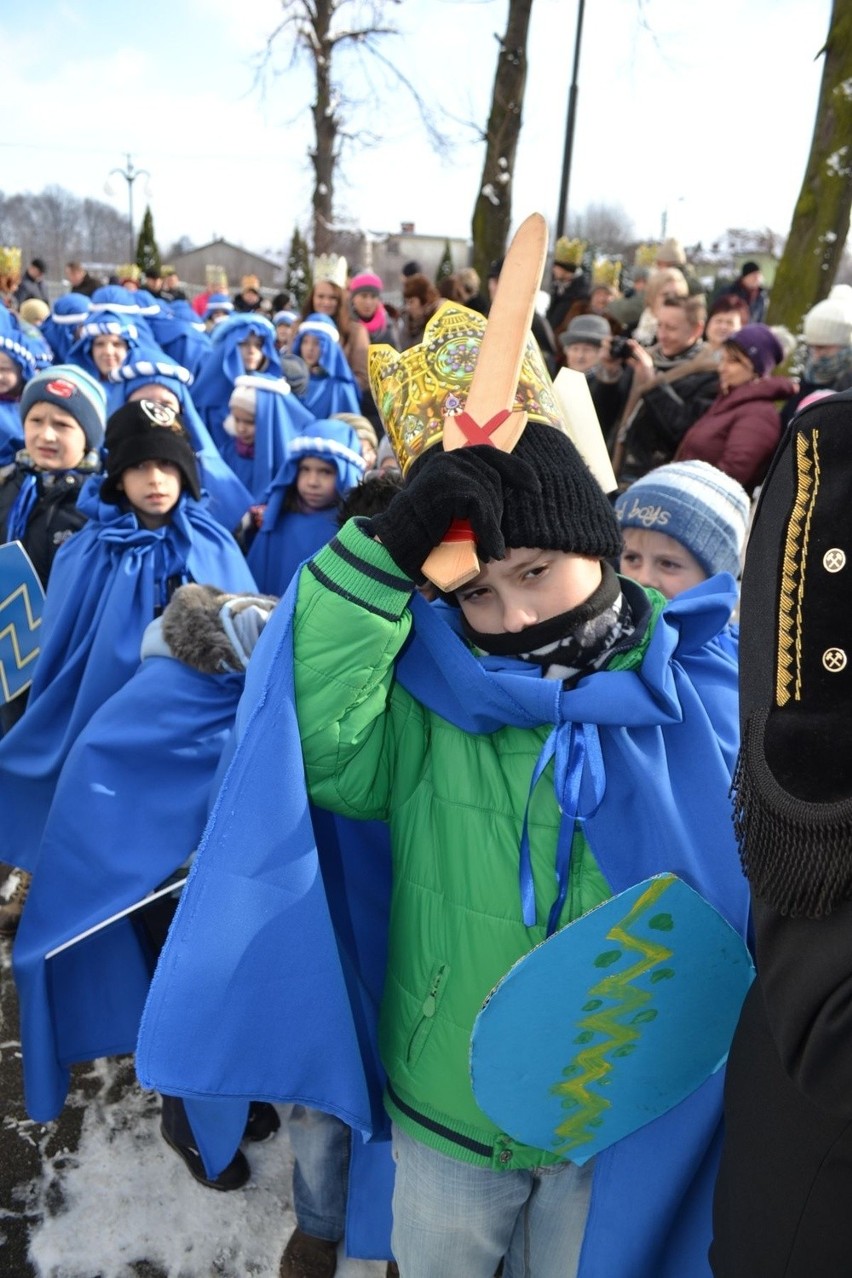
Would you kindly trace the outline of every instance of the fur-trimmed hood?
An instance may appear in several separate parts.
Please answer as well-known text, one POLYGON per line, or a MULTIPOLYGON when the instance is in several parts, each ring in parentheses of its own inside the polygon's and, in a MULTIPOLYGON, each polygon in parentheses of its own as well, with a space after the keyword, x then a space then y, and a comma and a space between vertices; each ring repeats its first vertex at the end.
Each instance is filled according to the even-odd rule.
POLYGON ((170 656, 203 673, 212 674, 245 669, 255 645, 277 600, 269 596, 224 593, 214 586, 191 583, 179 588, 160 617, 148 626, 143 637, 141 656, 170 656))

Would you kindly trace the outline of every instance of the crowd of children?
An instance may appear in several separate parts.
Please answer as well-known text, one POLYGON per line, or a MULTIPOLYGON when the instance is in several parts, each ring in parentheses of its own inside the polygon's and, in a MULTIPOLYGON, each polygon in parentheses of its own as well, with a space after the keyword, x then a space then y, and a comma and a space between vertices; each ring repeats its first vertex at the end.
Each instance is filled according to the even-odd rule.
MULTIPOLYGON (((687 432, 679 457, 605 493, 567 434, 547 371, 524 330, 516 406, 530 418, 511 454, 483 443, 463 411, 486 321, 452 303, 424 315, 422 339, 393 350, 378 276, 356 275, 351 299, 335 260, 318 270, 302 313, 240 311, 225 292, 207 296, 202 323, 145 292, 112 286, 56 303, 38 338, 0 307, 0 540, 20 542, 46 592, 32 684, 1 707, 0 933, 15 936, 27 1107, 41 1121, 63 1106, 72 1062, 137 1047, 140 1079, 163 1093, 163 1135, 200 1184, 233 1192, 251 1176, 240 1141, 264 1139, 280 1126, 275 1102, 290 1101, 297 1228, 283 1252, 280 1278, 332 1278, 345 1226, 347 1190, 360 1186, 361 1250, 407 1278, 569 1278, 608 1274, 653 1278, 709 1275, 713 1193, 721 1146, 723 1069, 715 1068, 586 1161, 527 1141, 489 1112, 471 1075, 470 1042, 479 1010, 516 962, 621 894, 676 874, 749 944, 749 897, 728 808, 738 745, 737 595, 755 486, 765 476, 778 430, 745 480, 703 458, 699 441, 731 404, 773 400, 781 348, 765 325, 748 324, 722 343, 721 362, 742 372, 687 432), (453 589, 434 587, 422 568, 458 520, 469 523, 480 559, 474 576, 453 589), (169 892, 76 951, 76 936, 158 889, 193 864, 180 906, 169 892), (477 442, 454 452, 441 448, 443 418, 457 415, 477 442), (212 941, 229 907, 227 947, 212 941)), ((564 328, 569 364, 590 375, 610 362, 611 330, 603 317, 580 312, 564 328)), ((673 1030, 657 1051, 686 1052, 673 1030)))

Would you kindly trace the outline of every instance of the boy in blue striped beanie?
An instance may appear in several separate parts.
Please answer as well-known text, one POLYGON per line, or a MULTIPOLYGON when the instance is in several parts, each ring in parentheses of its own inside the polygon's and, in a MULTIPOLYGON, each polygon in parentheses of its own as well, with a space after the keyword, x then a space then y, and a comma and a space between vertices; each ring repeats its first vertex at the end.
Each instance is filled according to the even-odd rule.
POLYGON ((77 497, 86 478, 100 470, 99 451, 104 438, 106 398, 103 388, 83 370, 75 366, 61 365, 48 368, 31 377, 24 386, 20 406, 25 449, 17 453, 14 463, 0 472, 0 539, 21 541, 45 587, 57 548, 85 523, 85 516, 77 510, 77 497))
POLYGON ((620 562, 620 573, 658 590, 668 599, 722 571, 738 577, 750 510, 748 495, 738 482, 704 461, 692 460, 667 464, 647 473, 619 495, 614 509, 622 530, 623 546, 620 562))

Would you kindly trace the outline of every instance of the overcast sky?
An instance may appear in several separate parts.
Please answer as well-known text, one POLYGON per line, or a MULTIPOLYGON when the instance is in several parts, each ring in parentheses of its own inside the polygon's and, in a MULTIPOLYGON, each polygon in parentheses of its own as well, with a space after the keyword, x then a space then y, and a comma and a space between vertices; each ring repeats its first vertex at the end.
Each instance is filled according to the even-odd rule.
MULTIPOLYGON (((0 8, 0 38, 4 53, 0 106, 6 124, 0 144, 0 191, 38 191, 50 183, 127 208, 128 183, 117 176, 112 197, 103 192, 110 170, 132 160, 151 173, 150 200, 162 249, 183 233, 199 245, 219 235, 260 252, 286 249, 294 224, 308 229, 312 172, 309 164, 311 81, 307 68, 287 68, 284 46, 264 93, 255 85, 253 60, 282 13, 279 0, 146 0, 145 5, 120 5, 111 0, 34 0, 15 6, 7 1, 0 8)), ((622 206, 640 238, 659 238, 665 212, 670 235, 709 244, 731 226, 788 231, 813 128, 831 0, 721 0, 701 5, 675 0, 590 0, 585 9, 570 208, 584 210, 591 202, 622 206)), ((336 200, 341 221, 381 234, 411 220, 424 233, 467 237, 483 159, 483 147, 465 121, 481 125, 487 115, 497 51, 494 34, 506 26, 507 0, 405 0, 387 11, 404 34, 381 45, 438 113, 456 145, 444 161, 432 154, 412 103, 376 64, 366 79, 350 70, 343 90, 366 103, 356 118, 357 132, 381 139, 374 147, 348 152, 336 200)), ((536 209, 555 221, 577 15, 576 0, 534 0, 529 46, 529 74, 513 201, 514 222, 536 209)), ((142 177, 133 185, 136 228, 147 200, 142 177)))

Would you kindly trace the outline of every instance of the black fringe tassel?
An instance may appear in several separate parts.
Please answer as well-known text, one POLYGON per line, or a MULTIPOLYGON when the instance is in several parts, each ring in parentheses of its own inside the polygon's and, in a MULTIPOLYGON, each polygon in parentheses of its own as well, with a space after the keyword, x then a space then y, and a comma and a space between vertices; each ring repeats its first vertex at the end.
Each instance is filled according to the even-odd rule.
POLYGON ((821 918, 852 897, 852 799, 836 803, 808 803, 789 794, 776 781, 767 764, 763 742, 769 711, 759 710, 750 717, 744 733, 731 788, 734 827, 744 872, 757 898, 778 910, 783 916, 821 918))

